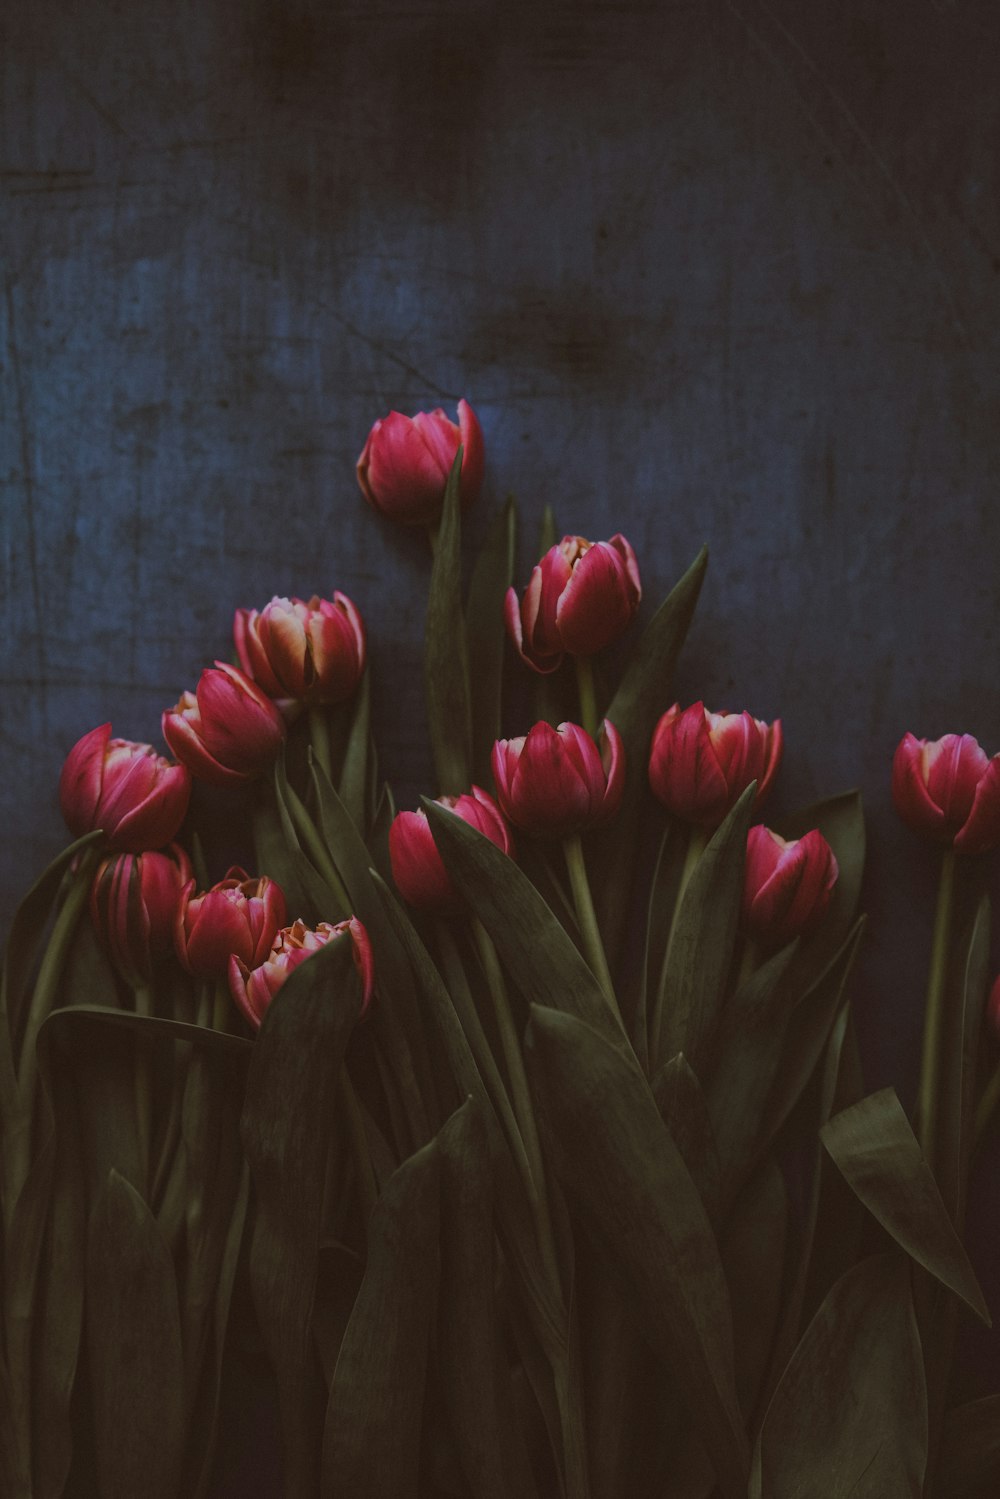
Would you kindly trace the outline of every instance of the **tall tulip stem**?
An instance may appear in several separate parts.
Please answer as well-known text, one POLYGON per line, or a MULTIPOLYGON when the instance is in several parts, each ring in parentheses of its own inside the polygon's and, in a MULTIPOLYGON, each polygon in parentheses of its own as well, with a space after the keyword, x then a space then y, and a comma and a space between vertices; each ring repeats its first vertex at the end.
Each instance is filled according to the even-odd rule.
POLYGON ((565 839, 563 844, 565 859, 585 956, 592 971, 604 990, 615 1014, 617 1010, 614 988, 606 957, 590 890, 581 840, 578 834, 565 839))
POLYGON ((311 746, 317 762, 328 779, 332 780, 332 762, 330 744, 329 726, 326 711, 321 707, 309 707, 308 712, 308 723, 311 746))
POLYGON ((595 739, 599 725, 592 659, 588 656, 576 655, 574 659, 576 671, 582 726, 595 739))
POLYGON ((940 1082, 944 1059, 942 1055, 946 1020, 946 988, 948 959, 953 918, 956 856, 954 848, 946 848, 942 861, 932 943, 925 1016, 918 1108, 919 1133, 925 1157, 933 1167, 935 1163, 940 1082))
POLYGON ((650 1064, 653 1069, 658 1065, 663 1011, 666 1000, 666 983, 670 965, 671 951, 686 890, 695 868, 705 849, 710 835, 707 830, 694 826, 689 831, 688 843, 679 879, 659 976, 649 1034, 649 1050, 650 1064))

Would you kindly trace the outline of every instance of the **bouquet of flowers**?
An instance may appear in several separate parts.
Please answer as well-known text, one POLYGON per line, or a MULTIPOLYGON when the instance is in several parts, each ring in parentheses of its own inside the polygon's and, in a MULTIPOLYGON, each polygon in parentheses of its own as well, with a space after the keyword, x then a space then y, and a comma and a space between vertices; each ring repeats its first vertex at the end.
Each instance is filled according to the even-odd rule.
POLYGON ((474 411, 462 400, 456 424, 441 411, 376 421, 357 465, 363 495, 383 517, 428 531, 432 555, 425 638, 426 699, 437 795, 400 812, 377 771, 363 615, 343 593, 236 609, 232 660, 217 660, 162 718, 171 760, 100 725, 81 737, 62 766, 60 804, 74 841, 31 888, 17 912, 3 957, 0 1038, 3 1294, 0 1349, 0 1487, 7 1499, 177 1499, 216 1492, 218 1422, 234 1344, 260 1342, 273 1378, 286 1499, 565 1499, 961 1495, 992 1492, 1000 1472, 1000 1395, 956 1407, 949 1380, 959 1319, 990 1317, 961 1239, 972 1156, 999 1096, 983 856, 1000 843, 1000 766, 968 735, 901 742, 891 772, 901 817, 943 848, 933 929, 919 1098, 912 1124, 892 1088, 865 1096, 850 1010, 850 975, 862 938, 863 811, 851 791, 765 824, 762 817, 784 753, 781 723, 671 701, 670 682, 708 565, 704 550, 640 631, 640 565, 627 539, 560 538, 548 510, 528 587, 514 589, 516 504, 506 501, 464 579, 460 517, 482 488, 484 443, 474 411), (205 828, 221 811, 230 852, 253 866, 209 867, 205 828))

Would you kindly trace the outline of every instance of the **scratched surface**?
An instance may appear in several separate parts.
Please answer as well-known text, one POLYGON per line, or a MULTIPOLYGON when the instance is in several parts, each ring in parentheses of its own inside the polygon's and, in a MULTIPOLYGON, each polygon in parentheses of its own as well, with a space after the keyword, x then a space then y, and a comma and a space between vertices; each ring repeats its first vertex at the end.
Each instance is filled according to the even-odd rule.
MULTIPOLYGON (((514 488, 533 526, 546 499, 564 528, 597 537, 622 528, 640 553, 648 598, 659 597, 706 539, 713 549, 709 579, 678 685, 679 695, 784 718, 789 752, 779 801, 787 806, 860 783, 870 816, 872 925, 857 992, 868 1078, 911 1094, 936 861, 896 826, 888 795, 889 756, 901 734, 967 730, 999 749, 1000 250, 996 7, 962 0, 708 0, 703 4, 327 4, 317 0, 90 1, 5 0, 3 49, 0 461, 3 648, 1 928, 18 893, 64 841, 53 793, 63 753, 84 730, 108 717, 126 737, 156 738, 160 713, 226 643, 234 606, 342 587, 367 614, 376 669, 376 718, 383 766, 406 796, 428 782, 419 678, 426 548, 376 521, 357 495, 352 466, 373 417, 470 396, 486 430, 491 500, 514 488)), ((1000 1305, 1000 1256, 980 1266, 1000 1305)), ((970 1343, 971 1384, 992 1347, 970 1343)), ((1000 1233, 1000 1195, 980 1215, 1000 1233)))

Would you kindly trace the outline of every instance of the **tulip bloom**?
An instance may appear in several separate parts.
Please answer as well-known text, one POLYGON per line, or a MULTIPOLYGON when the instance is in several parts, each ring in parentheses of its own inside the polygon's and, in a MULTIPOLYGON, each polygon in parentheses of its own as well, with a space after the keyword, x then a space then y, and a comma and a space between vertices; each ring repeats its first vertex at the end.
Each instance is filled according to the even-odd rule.
POLYGON ((368 503, 384 515, 405 525, 431 525, 440 518, 447 480, 460 443, 463 449, 459 483, 460 504, 464 510, 475 501, 483 484, 484 452, 481 428, 474 412, 464 399, 458 402, 458 425, 449 420, 442 409, 420 413, 411 418, 394 411, 373 425, 357 464, 358 481, 368 503))
POLYGON ((660 719, 653 734, 649 764, 649 782, 654 793, 670 813, 684 821, 711 830, 719 826, 752 780, 758 781, 754 806, 759 806, 770 789, 780 763, 783 741, 780 719, 770 725, 746 713, 709 713, 700 701, 683 710, 675 703, 660 719))
POLYGON ((897 811, 905 823, 917 832, 966 854, 984 853, 1000 844, 1000 753, 990 759, 971 735, 948 734, 936 741, 919 740, 907 732, 895 753, 892 772, 892 794, 897 811))
POLYGON ((181 895, 176 917, 175 944, 178 956, 186 971, 201 977, 226 977, 234 953, 250 970, 265 962, 280 928, 286 921, 286 902, 280 887, 268 878, 251 879, 239 866, 232 866, 223 880, 199 895, 194 895, 195 880, 188 881, 181 895))
MULTIPOLYGON (((454 914, 465 909, 465 901, 450 879, 436 846, 425 810, 398 812, 389 830, 389 848, 393 879, 404 899, 417 909, 443 914, 454 914)), ((480 787, 474 785, 470 794, 439 797, 437 802, 474 827, 509 856, 513 856, 513 841, 507 824, 494 799, 480 787)))
POLYGON ((748 835, 742 911, 745 931, 766 950, 774 950, 813 928, 826 912, 839 873, 837 862, 828 842, 817 829, 796 840, 785 840, 761 824, 751 828, 748 835))
POLYGON ((164 846, 174 838, 186 814, 192 788, 189 770, 160 756, 147 744, 111 738, 111 723, 105 723, 82 737, 69 752, 62 769, 59 788, 60 806, 67 825, 76 838, 102 828, 112 848, 133 854, 164 846))
POLYGON ((273 699, 295 699, 311 705, 339 703, 353 695, 364 669, 366 654, 365 628, 359 612, 347 596, 337 590, 331 601, 314 596, 308 601, 275 597, 262 611, 237 609, 234 622, 234 640, 242 670, 273 699))
POLYGON ((308 929, 300 919, 279 931, 264 962, 252 969, 234 953, 229 960, 229 986, 234 1001, 254 1029, 258 1029, 274 995, 298 965, 343 932, 349 932, 352 939, 354 961, 363 987, 362 1014, 366 1011, 372 995, 374 980, 374 963, 370 940, 364 925, 353 916, 335 925, 322 922, 314 929, 308 929))
POLYGON ((174 928, 182 891, 191 876, 190 860, 177 844, 162 852, 124 853, 104 859, 98 867, 90 890, 90 912, 96 931, 119 971, 134 985, 149 983, 155 962, 172 950, 174 928))
POLYGON ((608 719, 604 721, 600 747, 580 726, 562 722, 557 729, 543 721, 536 724, 525 737, 496 741, 491 755, 499 805, 509 821, 535 838, 564 839, 609 821, 620 807, 625 775, 624 750, 619 733, 608 719))
POLYGON ((271 699, 241 670, 218 660, 213 667, 202 672, 195 694, 185 691, 176 707, 162 714, 162 732, 171 750, 196 778, 218 785, 241 784, 265 772, 274 761, 285 738, 285 723, 271 699))
POLYGON ((580 536, 566 536, 547 552, 535 568, 520 605, 513 587, 507 591, 504 614, 507 631, 522 660, 537 673, 550 673, 559 666, 565 653, 589 658, 622 634, 636 613, 641 597, 640 575, 633 548, 619 533, 609 540, 592 543, 580 536))

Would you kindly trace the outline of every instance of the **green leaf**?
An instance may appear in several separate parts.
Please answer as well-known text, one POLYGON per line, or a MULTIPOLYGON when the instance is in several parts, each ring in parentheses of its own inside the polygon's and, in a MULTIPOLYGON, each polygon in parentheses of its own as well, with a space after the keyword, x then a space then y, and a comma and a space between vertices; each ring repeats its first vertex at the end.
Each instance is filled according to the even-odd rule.
POLYGON ((732 1306, 736 1368, 736 1385, 742 1410, 749 1421, 753 1414, 774 1343, 781 1306, 789 1213, 788 1196, 780 1169, 769 1159, 739 1195, 730 1216, 720 1248, 732 1306))
POLYGON ((262 791, 251 812, 257 873, 266 875, 277 882, 285 895, 289 913, 309 922, 327 917, 330 901, 326 886, 302 851, 287 808, 280 809, 277 801, 269 802, 262 791))
POLYGON ((407 1161, 389 1179, 369 1222, 367 1269, 344 1338, 330 1390, 323 1441, 321 1495, 326 1499, 350 1494, 353 1499, 419 1499, 421 1437, 430 1337, 437 1304, 440 1269, 440 1163, 438 1146, 432 1142, 407 1161))
POLYGON ((625 1279, 644 1333, 668 1367, 683 1364, 689 1415, 712 1455, 724 1494, 732 1499, 745 1495, 748 1460, 745 1432, 734 1385, 732 1330, 728 1294, 715 1239, 696 1186, 664 1123, 637 1063, 576 1017, 534 1005, 526 1041, 529 1076, 543 1136, 556 1171, 585 1226, 596 1236, 611 1267, 625 1279))
POLYGON ((76 1033, 94 1027, 132 1033, 144 1039, 154 1040, 158 1039, 189 1043, 212 1052, 247 1060, 253 1051, 254 1043, 248 1039, 194 1024, 156 1016, 147 1016, 106 1006, 79 1004, 52 1011, 46 1022, 46 1027, 59 1029, 65 1036, 65 1044, 73 1046, 77 1043, 68 1039, 76 1033))
POLYGON ((893 1088, 884 1089, 836 1115, 820 1130, 824 1146, 859 1199, 904 1250, 964 1302, 988 1326, 991 1322, 976 1276, 949 1217, 938 1187, 893 1088))
POLYGON ((184 1379, 176 1285, 171 1255, 145 1202, 128 1182, 112 1169, 91 1211, 86 1255, 86 1322, 97 1468, 102 1499, 133 1499, 138 1493, 153 1499, 176 1499, 181 1473, 185 1440, 184 1379))
POLYGON ((985 893, 980 899, 968 937, 954 956, 960 984, 944 1020, 948 1031, 944 1035, 935 1152, 936 1177, 949 1214, 956 1224, 962 1224, 973 1139, 977 1075, 982 1024, 988 995, 990 975, 990 899, 985 893))
POLYGON ((629 985, 630 975, 633 987, 627 988, 622 1007, 633 1045, 644 1071, 648 1073, 648 1019, 650 994, 655 998, 665 955, 671 917, 676 900, 684 840, 680 835, 681 825, 671 818, 663 829, 649 885, 642 963, 630 965, 632 974, 625 974, 625 985, 629 985))
MULTIPOLYGON (((276 803, 283 833, 290 855, 296 883, 305 895, 310 920, 338 921, 347 918, 352 912, 344 908, 342 894, 337 888, 333 874, 325 865, 325 849, 304 805, 288 779, 284 753, 280 753, 274 764, 274 783, 276 803)), ((310 764, 314 764, 311 749, 309 753, 310 764)))
POLYGON ((366 830, 366 811, 368 798, 367 779, 371 733, 370 688, 371 669, 367 665, 353 700, 347 743, 338 781, 338 793, 352 821, 363 835, 366 830))
POLYGON ((538 558, 542 558, 558 541, 559 535, 554 512, 551 504, 545 503, 540 524, 538 540, 538 558))
POLYGON ((699 1080, 683 1053, 679 1053, 662 1066, 650 1085, 661 1116, 701 1195, 710 1220, 715 1223, 721 1200, 721 1174, 719 1157, 706 1099, 699 1080))
POLYGON ((952 1409, 945 1416, 936 1490, 949 1499, 973 1499, 989 1485, 1000 1481, 1000 1394, 994 1394, 952 1409))
POLYGON ((471 693, 473 770, 476 780, 485 786, 492 786, 491 755, 494 742, 500 736, 502 679, 506 636, 503 618, 504 600, 513 578, 517 520, 516 503, 511 495, 494 520, 477 558, 471 575, 465 616, 471 693))
POLYGON ((429 729, 440 795, 467 792, 471 776, 471 718, 469 674, 461 594, 461 565, 459 487, 462 448, 460 444, 449 475, 434 552, 426 621, 424 667, 429 729))
POLYGON ((801 1499, 815 1495, 833 1499, 920 1499, 927 1458, 927 1410, 922 1358, 906 1262, 900 1255, 877 1255, 852 1268, 834 1286, 809 1325, 779 1383, 767 1411, 755 1454, 749 1499, 801 1499))

